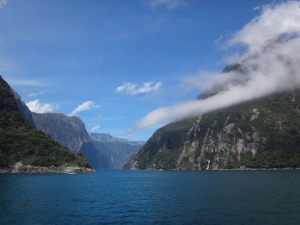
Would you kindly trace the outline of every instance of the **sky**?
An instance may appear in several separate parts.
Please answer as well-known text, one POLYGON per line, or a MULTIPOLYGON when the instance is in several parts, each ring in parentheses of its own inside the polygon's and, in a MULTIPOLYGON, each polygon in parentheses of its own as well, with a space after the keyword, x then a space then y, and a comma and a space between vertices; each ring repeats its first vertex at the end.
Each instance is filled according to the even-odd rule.
MULTIPOLYGON (((146 140, 159 128, 167 123, 179 118, 206 112, 271 93, 283 89, 291 88, 296 84, 300 84, 298 76, 282 77, 290 68, 285 67, 275 56, 281 55, 286 56, 299 52, 298 34, 300 21, 299 2, 263 0, 140 0, 0 0, 0 74, 18 93, 32 111, 40 113, 49 112, 77 116, 84 122, 88 132, 109 133, 113 136, 135 141, 146 140), (219 72, 230 62, 246 61, 249 72, 247 80, 240 81, 244 85, 235 85, 240 76, 232 72, 225 80, 219 72), (221 85, 227 88, 219 95, 206 101, 194 101, 202 90, 215 85, 221 85), (270 40, 285 36, 293 36, 293 40, 283 44, 271 43, 268 48, 264 47, 270 40), (263 56, 244 60, 259 53, 263 56), (278 65, 271 70, 264 65, 278 65), (247 48, 248 54, 241 54, 247 48), (286 79, 293 82, 281 82, 286 79), (259 72, 253 68, 259 68, 259 72)), ((296 65, 292 70, 299 70, 296 65)))

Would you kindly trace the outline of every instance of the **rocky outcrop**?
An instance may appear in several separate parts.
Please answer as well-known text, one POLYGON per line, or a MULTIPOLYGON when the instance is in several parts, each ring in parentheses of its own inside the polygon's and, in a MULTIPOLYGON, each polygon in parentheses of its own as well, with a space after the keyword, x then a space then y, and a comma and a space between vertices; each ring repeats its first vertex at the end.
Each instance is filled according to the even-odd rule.
POLYGON ((92 173, 96 171, 90 168, 62 165, 64 166, 50 166, 46 167, 27 165, 23 165, 22 162, 17 162, 15 165, 0 169, 0 173, 12 173, 31 174, 57 174, 61 173, 66 174, 71 174, 88 173, 92 173))

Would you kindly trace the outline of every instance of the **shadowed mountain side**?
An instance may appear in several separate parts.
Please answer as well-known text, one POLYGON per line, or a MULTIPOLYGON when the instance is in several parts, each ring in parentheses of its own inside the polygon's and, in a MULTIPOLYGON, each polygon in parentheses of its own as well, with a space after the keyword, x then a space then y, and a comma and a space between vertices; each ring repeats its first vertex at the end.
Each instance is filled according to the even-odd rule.
POLYGON ((92 166, 95 169, 115 169, 113 163, 110 159, 110 157, 101 150, 102 149, 97 148, 93 142, 86 142, 88 143, 83 143, 80 150, 80 153, 84 155, 88 161, 92 166))
POLYGON ((142 141, 130 141, 123 139, 113 137, 109 134, 95 133, 89 133, 90 137, 92 138, 95 145, 101 152, 109 157, 112 163, 114 169, 122 169, 125 163, 126 163, 126 159, 129 154, 136 153, 143 146, 144 142, 142 141))

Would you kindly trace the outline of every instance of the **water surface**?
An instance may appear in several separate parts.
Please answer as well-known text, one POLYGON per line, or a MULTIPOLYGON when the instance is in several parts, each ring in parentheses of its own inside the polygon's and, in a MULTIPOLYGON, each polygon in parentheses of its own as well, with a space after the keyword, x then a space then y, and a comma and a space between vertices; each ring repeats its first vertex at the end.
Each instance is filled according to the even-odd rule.
POLYGON ((251 224, 300 224, 300 170, 278 171, 149 171, 109 170, 107 171, 98 171, 94 174, 87 174, 69 175, 65 174, 53 175, 34 175, 0 174, 0 224, 49 224, 53 225, 90 224, 201 224, 228 224, 232 225, 251 224))

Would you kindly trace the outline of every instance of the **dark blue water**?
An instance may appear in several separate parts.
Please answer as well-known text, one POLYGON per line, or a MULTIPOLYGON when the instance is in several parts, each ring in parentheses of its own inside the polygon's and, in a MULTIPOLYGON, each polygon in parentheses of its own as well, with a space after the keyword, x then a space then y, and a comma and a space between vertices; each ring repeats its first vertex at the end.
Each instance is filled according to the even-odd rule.
POLYGON ((226 224, 234 225, 251 224, 300 224, 300 171, 172 171, 123 171, 99 171, 94 174, 68 175, 32 175, 0 174, 0 224, 52 224, 56 225, 87 224, 226 224))

